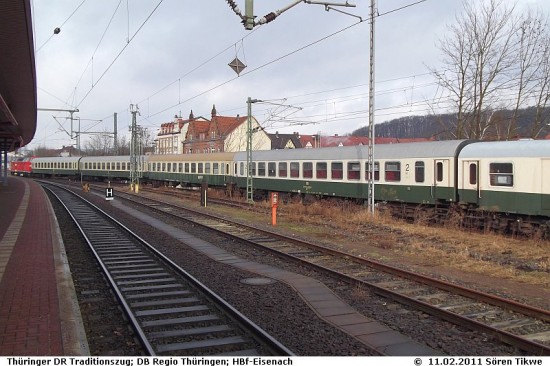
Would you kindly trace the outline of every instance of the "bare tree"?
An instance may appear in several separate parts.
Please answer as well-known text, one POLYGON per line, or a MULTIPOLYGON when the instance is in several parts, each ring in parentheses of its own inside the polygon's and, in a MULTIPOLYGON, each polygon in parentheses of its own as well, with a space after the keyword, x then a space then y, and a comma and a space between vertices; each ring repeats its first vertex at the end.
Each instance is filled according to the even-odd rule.
POLYGON ((457 24, 449 26, 449 37, 440 40, 439 47, 443 54, 443 66, 441 70, 431 69, 433 73, 442 87, 450 92, 457 111, 457 117, 456 124, 453 131, 449 131, 451 137, 458 139, 466 137, 464 129, 465 122, 471 101, 468 98, 467 91, 473 82, 468 79, 468 73, 470 69, 470 64, 473 63, 472 54, 473 43, 469 42, 466 36, 468 32, 466 23, 457 18, 457 24))
POLYGON ((86 143, 84 149, 85 153, 90 156, 103 156, 112 155, 113 148, 114 144, 112 134, 106 131, 104 133, 94 134, 91 137, 86 143))
POLYGON ((540 57, 540 65, 537 69, 535 80, 534 94, 536 112, 531 129, 531 138, 537 138, 542 131, 550 121, 550 110, 549 106, 550 102, 550 31, 547 26, 545 36, 541 46, 540 57))
POLYGON ((130 142, 127 138, 126 136, 123 136, 118 138, 118 151, 114 151, 113 154, 116 155, 130 155, 130 142))
POLYGON ((514 65, 514 31, 516 22, 513 16, 514 8, 507 7, 502 0, 488 0, 480 4, 468 1, 464 1, 464 13, 456 17, 456 24, 449 27, 450 33, 439 42, 439 47, 443 55, 443 71, 432 70, 440 85, 449 91, 458 111, 454 136, 458 138, 469 138, 484 139, 494 122, 493 118, 496 105, 502 102, 502 95, 505 90, 510 87, 511 80, 509 76, 514 65))
POLYGON ((548 75, 542 78, 544 64, 548 64, 548 56, 547 52, 548 46, 548 29, 545 23, 544 17, 541 12, 536 13, 530 10, 520 18, 518 24, 518 28, 516 32, 515 63, 517 67, 509 77, 514 81, 515 97, 515 103, 512 114, 507 124, 505 137, 506 140, 519 136, 517 122, 520 109, 531 103, 534 95, 540 93, 541 81, 548 80, 548 75))

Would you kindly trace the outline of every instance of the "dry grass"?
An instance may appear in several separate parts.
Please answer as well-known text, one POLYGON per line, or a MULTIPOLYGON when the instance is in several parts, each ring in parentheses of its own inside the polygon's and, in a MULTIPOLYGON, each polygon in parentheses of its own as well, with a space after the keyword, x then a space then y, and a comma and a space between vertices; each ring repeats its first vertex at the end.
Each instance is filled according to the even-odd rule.
MULTIPOLYGON (((331 244, 357 255, 367 256, 380 261, 418 265, 424 270, 438 267, 452 271, 515 281, 550 288, 550 242, 533 239, 515 239, 491 233, 468 232, 457 228, 456 222, 451 218, 445 227, 437 227, 420 224, 421 219, 412 224, 397 220, 380 210, 373 216, 366 208, 350 203, 326 200, 314 202, 306 206, 299 203, 280 204, 277 213, 277 229, 290 231, 297 235, 331 244)), ((248 222, 267 225, 271 225, 271 207, 269 202, 256 202, 253 209, 240 211, 237 214, 235 209, 218 207, 214 209, 230 216, 236 216, 248 222)), ((426 212, 426 223, 429 216, 426 212)))
POLYGON ((395 256, 421 257, 429 260, 431 266, 440 266, 466 272, 487 275, 495 278, 512 279, 526 283, 550 287, 550 242, 527 238, 515 239, 492 233, 484 233, 470 232, 458 229, 452 223, 442 227, 429 226, 417 223, 413 224, 393 219, 389 214, 377 213, 373 216, 365 207, 333 205, 328 202, 316 202, 307 206, 299 204, 288 204, 279 209, 284 218, 278 222, 290 229, 318 237, 329 232, 331 240, 337 240, 342 233, 346 233, 346 244, 355 254, 363 249, 368 252, 367 245, 391 251, 384 256, 389 260, 393 260, 391 254, 395 256))

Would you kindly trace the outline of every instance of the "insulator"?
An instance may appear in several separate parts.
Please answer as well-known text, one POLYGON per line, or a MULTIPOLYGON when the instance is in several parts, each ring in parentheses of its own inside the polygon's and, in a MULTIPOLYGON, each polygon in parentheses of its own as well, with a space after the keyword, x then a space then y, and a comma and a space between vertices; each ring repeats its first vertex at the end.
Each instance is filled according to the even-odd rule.
POLYGON ((270 13, 264 16, 265 20, 266 18, 266 23, 268 23, 274 20, 277 16, 278 15, 273 12, 270 13))
POLYGON ((232 0, 226 0, 226 1, 232 9, 237 15, 242 16, 237 4, 232 0))

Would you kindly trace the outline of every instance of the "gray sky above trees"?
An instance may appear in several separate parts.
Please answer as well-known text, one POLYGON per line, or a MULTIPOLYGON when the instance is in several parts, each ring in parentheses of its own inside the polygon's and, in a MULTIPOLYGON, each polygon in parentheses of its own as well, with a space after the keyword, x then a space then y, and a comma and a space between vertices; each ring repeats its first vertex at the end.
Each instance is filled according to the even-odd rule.
MULTIPOLYGON (((268 131, 332 134, 345 134, 368 124, 369 22, 334 11, 325 11, 324 6, 301 3, 268 24, 246 31, 225 0, 152 0, 146 1, 68 0, 33 1, 33 12, 39 108, 79 109, 81 131, 112 131, 114 112, 118 113, 118 134, 127 134, 130 119, 129 104, 138 104, 140 109, 139 124, 155 133, 162 123, 171 121, 176 114, 186 118, 192 109, 194 115, 209 118, 213 103, 220 115, 245 115, 247 97, 267 101, 253 105, 253 114, 268 131), (238 76, 228 65, 236 56, 248 66, 238 76), (53 34, 57 26, 61 32, 53 34)), ((438 69, 442 56, 436 45, 462 10, 462 0, 379 0, 376 24, 376 121, 380 122, 405 115, 450 111, 437 102, 446 97, 426 66, 438 69)), ((45 145, 54 148, 74 143, 63 130, 71 130, 67 112, 38 112, 37 132, 29 148, 45 145)), ((550 13, 550 2, 543 0, 504 1, 522 12, 529 7, 550 13)), ((256 1, 254 14, 261 16, 290 4, 292 0, 256 1)), ((367 20, 370 12, 368 0, 349 0, 356 8, 337 8, 367 20)), ((245 0, 235 0, 243 12, 245 0)))

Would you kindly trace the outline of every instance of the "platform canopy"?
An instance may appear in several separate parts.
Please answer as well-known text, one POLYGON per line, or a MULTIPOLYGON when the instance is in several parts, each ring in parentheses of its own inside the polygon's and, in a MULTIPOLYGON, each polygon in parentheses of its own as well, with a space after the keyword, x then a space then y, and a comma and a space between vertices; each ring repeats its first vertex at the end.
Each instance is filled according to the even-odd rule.
POLYGON ((30 142, 34 136, 36 130, 37 116, 37 96, 35 60, 30 0, 0 0, 0 151, 8 152, 24 146, 30 142))

